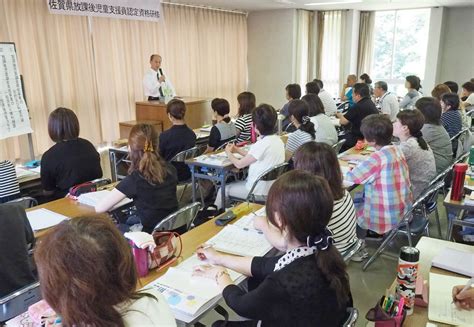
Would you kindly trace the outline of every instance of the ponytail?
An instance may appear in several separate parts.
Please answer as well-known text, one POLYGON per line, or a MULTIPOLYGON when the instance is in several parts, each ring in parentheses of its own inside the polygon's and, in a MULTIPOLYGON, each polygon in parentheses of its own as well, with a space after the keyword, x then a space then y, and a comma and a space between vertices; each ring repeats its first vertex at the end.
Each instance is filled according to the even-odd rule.
POLYGON ((329 287, 334 290, 339 308, 344 308, 347 304, 349 300, 350 289, 349 282, 349 277, 346 271, 346 265, 339 251, 331 244, 325 251, 316 251, 315 257, 318 268, 329 283, 329 287))
POLYGON ((313 124, 310 120, 310 117, 306 116, 304 116, 303 118, 302 116, 302 121, 300 126, 299 129, 305 132, 310 134, 313 140, 315 139, 315 129, 314 122, 313 124))
POLYGON ((147 181, 152 184, 162 184, 167 174, 165 164, 160 156, 155 151, 151 152, 152 151, 144 151, 138 164, 138 170, 147 181))
POLYGON ((421 149, 426 150, 428 150, 429 149, 427 144, 422 135, 422 133, 423 132, 419 131, 413 135, 417 140, 418 143, 421 149))

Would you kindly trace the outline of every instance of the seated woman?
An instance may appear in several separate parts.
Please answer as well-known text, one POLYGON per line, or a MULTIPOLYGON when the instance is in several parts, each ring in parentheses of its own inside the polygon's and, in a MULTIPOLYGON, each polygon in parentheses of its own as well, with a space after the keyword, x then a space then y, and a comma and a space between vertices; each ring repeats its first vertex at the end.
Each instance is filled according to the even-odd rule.
POLYGON ((431 96, 435 98, 439 101, 441 100, 441 96, 446 93, 451 93, 451 92, 450 88, 446 85, 444 84, 439 84, 435 86, 431 92, 431 96))
POLYGON ((251 137, 252 119, 252 111, 255 109, 256 103, 255 95, 250 92, 243 92, 238 95, 237 99, 239 104, 238 118, 235 123, 237 139, 236 142, 238 143, 243 142, 250 141, 251 137))
POLYGON ((35 242, 34 234, 26 215, 25 211, 19 204, 1 204, 0 208, 0 298, 1 298, 30 284, 34 283, 36 279, 32 271, 28 253, 28 248, 33 246, 35 242))
POLYGON ((330 145, 335 145, 338 141, 338 136, 337 131, 334 125, 329 117, 325 113, 325 109, 322 102, 318 96, 313 94, 309 94, 302 97, 302 100, 308 104, 309 112, 310 119, 313 124, 316 131, 316 142, 321 142, 326 143, 330 145))
POLYGON ((261 216, 255 223, 259 225, 269 225, 263 229, 266 239, 276 248, 286 254, 275 257, 241 257, 220 253, 211 248, 201 247, 197 249, 198 257, 210 265, 197 266, 194 274, 212 279, 222 291, 226 304, 239 315, 252 321, 234 322, 226 325, 215 322, 214 326, 329 326, 341 326, 347 316, 346 309, 352 305, 348 275, 345 270, 345 265, 341 256, 334 246, 331 234, 327 227, 333 208, 333 198, 327 182, 321 177, 302 171, 295 170, 282 175, 271 187, 266 207, 267 219, 261 216), (247 276, 251 276, 263 281, 255 288, 247 292, 234 285, 226 268, 234 270, 247 276))
POLYGON ((10 160, 0 161, 0 203, 8 202, 16 199, 20 197, 20 192, 19 183, 17 178, 14 164, 10 160))
POLYGON ((176 326, 175 320, 163 296, 157 290, 150 288, 137 291, 138 278, 132 253, 126 240, 107 217, 81 217, 63 221, 42 239, 35 253, 35 260, 37 264, 43 298, 60 317, 63 326, 176 326))
POLYGON ((309 116, 309 112, 308 105, 302 100, 293 100, 289 105, 289 115, 291 123, 296 127, 296 131, 288 134, 288 138, 286 146, 286 151, 285 158, 287 161, 291 159, 298 148, 302 145, 308 142, 315 142, 315 130, 314 125, 311 121, 309 116))
MULTIPOLYGON (((174 99, 167 103, 167 112, 169 120, 172 122, 173 126, 167 130, 162 132, 159 137, 159 151, 161 156, 164 160, 169 161, 177 154, 183 151, 193 148, 196 143, 196 134, 186 124, 184 120, 186 109, 185 103, 182 100, 174 99)), ((187 165, 183 162, 172 162, 177 171, 178 181, 186 181, 190 179, 191 173, 187 165)))
POLYGON ((453 157, 452 145, 448 134, 445 128, 441 124, 440 117, 441 119, 441 107, 439 102, 435 98, 427 97, 423 97, 416 102, 416 108, 420 110, 424 117, 424 124, 421 130, 424 139, 432 150, 434 155, 436 168, 436 173, 439 174, 449 167, 452 163, 453 157))
MULTIPOLYGON (((137 210, 137 215, 143 227, 144 232, 151 233, 156 225, 165 217, 178 209, 178 203, 176 194, 177 184, 177 174, 175 168, 160 157, 157 150, 158 136, 156 129, 152 125, 146 124, 137 124, 131 130, 128 141, 129 149, 129 155, 131 162, 127 177, 118 183, 108 196, 95 206, 96 212, 102 213, 109 210, 126 197, 133 199, 137 210)), ((132 225, 136 221, 131 221, 127 223, 132 225)))
POLYGON ((100 164, 100 158, 99 154, 93 145, 88 141, 79 137, 80 128, 78 118, 72 110, 60 107, 55 110, 50 114, 48 122, 48 131, 50 138, 57 143, 44 153, 41 159, 41 180, 46 200, 51 200, 63 197, 67 194, 70 187, 102 177, 102 170, 100 164))
POLYGON ((374 93, 374 89, 372 85, 372 80, 368 74, 367 73, 363 73, 363 74, 359 76, 359 79, 360 83, 366 83, 369 88, 370 92, 370 96, 372 97, 374 93))
MULTIPOLYGON (((231 144, 226 146, 225 151, 229 159, 238 170, 249 166, 249 172, 246 180, 232 183, 226 185, 226 195, 245 199, 254 183, 260 175, 269 169, 285 161, 285 151, 284 144, 280 137, 274 134, 274 130, 277 119, 277 114, 275 110, 272 106, 265 104, 261 104, 252 112, 252 119, 254 123, 256 133, 259 137, 256 143, 252 144, 248 152, 231 144), (243 158, 237 158, 234 153, 240 154, 243 158)), ((254 191, 255 194, 262 195, 266 195, 273 181, 260 181, 254 191)), ((220 209, 226 205, 222 203, 220 189, 214 204, 220 209)))
POLYGON ((417 76, 413 75, 408 75, 410 76, 406 76, 406 80, 405 85, 408 91, 407 93, 400 103, 400 110, 409 109, 413 109, 415 106, 416 101, 421 97, 419 90, 421 87, 420 80, 417 76))
POLYGON ((236 133, 236 129, 234 124, 229 116, 230 110, 230 106, 227 100, 218 98, 216 98, 211 102, 211 106, 214 114, 214 117, 217 122, 211 129, 210 133, 209 138, 208 146, 206 152, 211 152, 215 150, 219 147, 228 142, 235 139, 236 133))
POLYGON ((393 135, 400 139, 400 147, 405 157, 408 166, 409 176, 411 182, 413 195, 415 200, 425 190, 436 175, 436 166, 433 152, 429 147, 423 137, 421 130, 425 121, 423 115, 418 109, 401 111, 397 114, 397 118, 393 125, 393 135))
POLYGON ((333 195, 334 202, 332 215, 327 227, 332 231, 335 247, 342 253, 352 246, 357 241, 356 230, 356 214, 354 204, 350 194, 343 187, 343 178, 338 160, 337 155, 332 147, 323 143, 310 142, 303 145, 296 151, 294 158, 294 165, 296 170, 303 170, 326 179, 333 195))
MULTIPOLYGON (((446 93, 441 96, 440 102, 442 110, 441 119, 441 123, 448 133, 449 137, 452 138, 456 135, 462 130, 463 126, 462 117, 461 112, 459 106, 460 101, 458 95, 453 93, 446 93)), ((452 142, 452 147, 454 156, 456 155, 458 144, 457 140, 452 142)))

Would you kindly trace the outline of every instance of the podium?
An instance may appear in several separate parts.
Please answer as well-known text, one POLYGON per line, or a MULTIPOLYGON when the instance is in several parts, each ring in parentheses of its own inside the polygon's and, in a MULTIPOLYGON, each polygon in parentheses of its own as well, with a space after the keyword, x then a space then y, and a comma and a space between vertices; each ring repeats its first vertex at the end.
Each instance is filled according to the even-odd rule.
MULTIPOLYGON (((188 127, 195 129, 199 128, 206 124, 210 124, 212 121, 212 112, 209 99, 189 97, 180 97, 179 99, 185 102, 186 108, 185 120, 188 127)), ((163 125, 163 131, 168 129, 173 125, 168 118, 166 110, 166 105, 164 102, 156 101, 141 101, 136 103, 136 121, 161 121, 163 125)))

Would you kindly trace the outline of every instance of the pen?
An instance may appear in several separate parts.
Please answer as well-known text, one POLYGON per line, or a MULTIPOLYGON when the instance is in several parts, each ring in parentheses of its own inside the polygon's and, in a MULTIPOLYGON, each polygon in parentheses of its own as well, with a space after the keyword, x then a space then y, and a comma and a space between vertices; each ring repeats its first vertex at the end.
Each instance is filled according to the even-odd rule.
MULTIPOLYGON (((474 282, 474 277, 472 277, 472 278, 468 280, 468 281, 464 287, 458 294, 463 292, 469 289, 474 282)), ((453 304, 456 300, 457 302, 456 296, 453 296, 453 300, 452 302, 453 304)))
MULTIPOLYGON (((200 248, 200 249, 205 250, 210 248, 214 246, 213 245, 212 243, 208 244, 207 244, 201 247, 200 248)), ((201 260, 205 260, 206 258, 204 254, 200 253, 199 252, 198 257, 201 260)))

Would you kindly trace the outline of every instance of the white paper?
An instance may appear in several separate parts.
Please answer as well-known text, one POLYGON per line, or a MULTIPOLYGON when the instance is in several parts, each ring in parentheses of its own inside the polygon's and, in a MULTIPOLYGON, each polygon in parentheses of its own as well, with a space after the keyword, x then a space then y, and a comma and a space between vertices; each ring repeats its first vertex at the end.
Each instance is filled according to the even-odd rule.
POLYGON ((26 169, 19 167, 15 167, 16 175, 18 179, 20 179, 29 176, 34 176, 38 175, 38 173, 34 171, 27 169, 26 169))
POLYGON ((439 268, 455 272, 466 276, 473 277, 474 275, 474 248, 472 252, 462 251, 450 248, 444 248, 438 255, 434 257, 432 261, 432 265, 439 268))
POLYGON ((27 217, 33 230, 36 231, 52 227, 58 224, 62 221, 69 218, 63 215, 54 212, 47 209, 42 208, 40 209, 32 210, 27 212, 27 217))
POLYGON ((263 234, 264 233, 254 230, 246 230, 234 225, 227 225, 220 232, 206 242, 213 245, 215 249, 219 251, 242 256, 264 256, 272 247, 263 234))
POLYGON ((24 100, 15 49, 13 44, 0 44, 0 139, 26 134, 32 132, 28 111, 24 100))
POLYGON ((429 320, 440 322, 447 324, 461 326, 474 326, 474 310, 464 310, 458 309, 454 303, 452 303, 452 288, 457 285, 465 285, 469 279, 430 273, 429 290, 430 288, 429 297, 429 301, 428 316, 429 320))
MULTIPOLYGON (((94 207, 96 207, 98 203, 99 203, 112 191, 106 190, 100 190, 102 191, 91 192, 82 194, 77 198, 78 202, 87 205, 94 207)), ((125 198, 118 203, 109 210, 110 211, 111 211, 124 205, 133 201, 131 200, 133 199, 125 198)))

